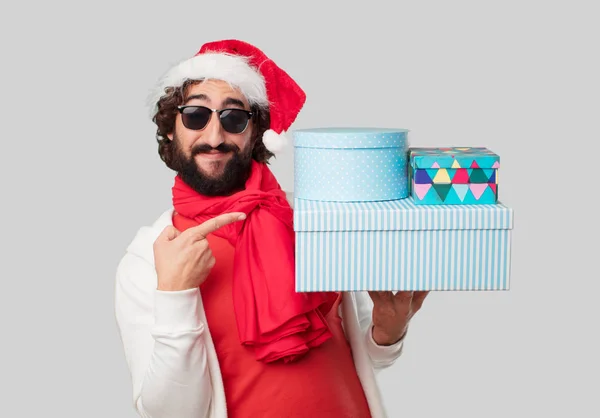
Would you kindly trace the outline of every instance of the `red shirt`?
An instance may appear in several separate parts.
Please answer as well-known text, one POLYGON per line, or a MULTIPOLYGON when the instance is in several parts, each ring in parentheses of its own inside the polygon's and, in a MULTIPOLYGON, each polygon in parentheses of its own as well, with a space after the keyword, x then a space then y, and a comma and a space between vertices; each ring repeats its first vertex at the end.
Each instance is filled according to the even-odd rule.
MULTIPOLYGON (((268 364, 256 360, 252 351, 240 344, 232 300, 232 283, 234 248, 224 239, 209 234, 207 238, 216 261, 210 275, 200 288, 208 324, 215 346, 223 379, 229 417, 255 418, 284 417, 288 418, 301 417, 370 418, 369 408, 353 362, 350 346, 345 337, 338 312, 341 294, 327 318, 333 337, 318 348, 312 350, 298 362, 285 364, 281 363, 268 364)), ((175 225, 180 231, 185 228, 175 225)))

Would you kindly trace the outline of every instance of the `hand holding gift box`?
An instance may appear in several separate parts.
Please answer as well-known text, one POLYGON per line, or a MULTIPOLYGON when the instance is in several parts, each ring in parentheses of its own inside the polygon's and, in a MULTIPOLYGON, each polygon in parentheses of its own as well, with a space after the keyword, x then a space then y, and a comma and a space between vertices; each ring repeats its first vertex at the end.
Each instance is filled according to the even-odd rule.
POLYGON ((421 308, 428 293, 427 291, 401 291, 394 293, 390 291, 380 292, 370 290, 369 294, 374 303, 372 315, 373 326, 372 335, 373 339, 380 345, 392 345, 403 339, 411 319, 421 308))

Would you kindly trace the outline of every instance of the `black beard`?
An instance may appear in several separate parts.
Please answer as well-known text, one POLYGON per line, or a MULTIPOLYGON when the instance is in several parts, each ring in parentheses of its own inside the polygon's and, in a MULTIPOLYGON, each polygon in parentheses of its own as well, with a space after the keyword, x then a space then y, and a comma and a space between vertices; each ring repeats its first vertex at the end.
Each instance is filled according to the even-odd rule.
POLYGON ((175 135, 173 141, 173 167, 185 183, 201 195, 210 196, 228 196, 245 188, 245 184, 250 174, 252 158, 252 152, 251 142, 244 150, 240 150, 236 145, 222 143, 218 147, 213 148, 207 144, 201 144, 193 148, 190 157, 186 156, 180 146, 180 142, 175 135), (233 155, 226 164, 220 177, 210 177, 204 174, 196 162, 194 157, 199 154, 208 152, 213 150, 224 152, 231 152, 233 155))

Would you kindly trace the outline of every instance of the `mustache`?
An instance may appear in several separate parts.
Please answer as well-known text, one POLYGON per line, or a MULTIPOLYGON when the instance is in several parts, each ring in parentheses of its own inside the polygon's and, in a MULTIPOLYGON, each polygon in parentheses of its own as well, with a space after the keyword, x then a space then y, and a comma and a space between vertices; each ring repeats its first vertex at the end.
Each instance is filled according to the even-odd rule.
POLYGON ((214 148, 208 144, 204 143, 205 144, 199 144, 193 147, 191 151, 193 156, 203 153, 207 153, 212 151, 216 151, 224 153, 231 152, 236 153, 240 151, 239 147, 237 145, 233 144, 222 143, 215 147, 214 148))

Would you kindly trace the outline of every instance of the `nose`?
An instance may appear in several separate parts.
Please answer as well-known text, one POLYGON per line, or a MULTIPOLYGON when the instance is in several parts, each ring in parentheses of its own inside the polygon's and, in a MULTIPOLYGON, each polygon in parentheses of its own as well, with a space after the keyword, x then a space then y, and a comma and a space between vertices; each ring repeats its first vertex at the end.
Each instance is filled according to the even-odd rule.
POLYGON ((203 134, 204 138, 204 142, 215 148, 225 141, 224 132, 222 126, 220 122, 218 113, 213 112, 208 124, 205 129, 203 134))

